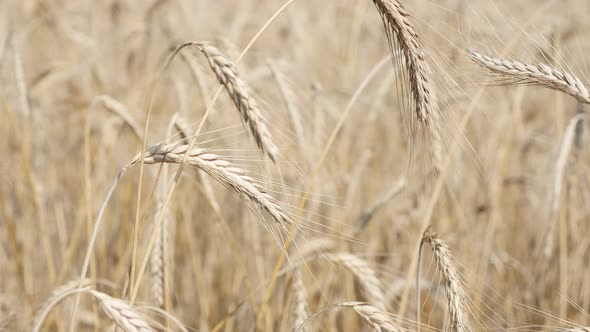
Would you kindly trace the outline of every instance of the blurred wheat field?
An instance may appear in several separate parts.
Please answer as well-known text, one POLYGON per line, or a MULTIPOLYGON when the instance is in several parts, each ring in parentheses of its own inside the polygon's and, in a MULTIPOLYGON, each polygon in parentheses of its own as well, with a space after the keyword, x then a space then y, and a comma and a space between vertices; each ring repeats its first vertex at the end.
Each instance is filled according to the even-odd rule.
POLYGON ((590 2, 582 0, 478 0, 400 1, 393 0, 287 1, 201 1, 197 0, 19 1, 0 1, 0 150, 6 158, 0 164, 0 331, 589 331, 590 321, 590 177, 587 127, 589 24, 590 2))

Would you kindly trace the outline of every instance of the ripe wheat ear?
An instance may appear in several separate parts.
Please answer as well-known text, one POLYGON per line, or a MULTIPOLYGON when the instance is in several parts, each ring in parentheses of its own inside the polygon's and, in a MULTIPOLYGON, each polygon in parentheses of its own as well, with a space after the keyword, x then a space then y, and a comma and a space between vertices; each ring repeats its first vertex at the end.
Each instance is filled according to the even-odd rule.
POLYGON ((468 53, 472 61, 496 74, 506 78, 512 79, 514 84, 523 84, 540 85, 555 90, 561 91, 573 97, 581 103, 590 104, 590 94, 587 88, 581 80, 574 75, 545 64, 532 65, 512 60, 507 60, 484 55, 470 48, 468 53))
POLYGON ((402 58, 408 74, 408 81, 413 101, 413 107, 418 121, 429 125, 433 121, 432 116, 436 116, 436 104, 435 95, 429 68, 420 39, 413 24, 410 19, 411 15, 397 0, 373 0, 375 5, 382 18, 393 59, 402 58), (403 57, 397 56, 398 52, 398 47, 402 51, 403 57))
POLYGON ((438 269, 442 275, 445 282, 446 292, 450 322, 453 331, 461 332, 472 331, 468 317, 468 313, 465 302, 467 297, 463 286, 460 274, 455 265, 451 250, 443 240, 439 238, 437 234, 432 232, 429 227, 424 233, 422 243, 430 243, 438 269))
POLYGON ((211 69, 219 82, 225 88, 242 117, 243 122, 247 125, 259 148, 264 153, 275 163, 279 155, 279 151, 272 139, 269 131, 264 121, 262 112, 255 99, 251 89, 240 77, 232 62, 216 48, 205 42, 196 42, 191 44, 205 56, 211 69))
MULTIPOLYGON (((273 197, 264 191, 264 189, 251 178, 245 171, 222 159, 218 156, 203 149, 198 148, 194 148, 188 151, 188 145, 180 145, 173 143, 172 144, 155 146, 149 149, 144 157, 144 163, 149 164, 154 164, 163 162, 168 163, 179 164, 183 162, 184 154, 188 155, 186 162, 189 166, 200 169, 236 193, 242 198, 251 203, 256 207, 267 212, 275 221, 283 227, 293 222, 288 213, 283 209, 273 197)), ((128 166, 132 166, 141 160, 140 156, 136 156, 128 166)))

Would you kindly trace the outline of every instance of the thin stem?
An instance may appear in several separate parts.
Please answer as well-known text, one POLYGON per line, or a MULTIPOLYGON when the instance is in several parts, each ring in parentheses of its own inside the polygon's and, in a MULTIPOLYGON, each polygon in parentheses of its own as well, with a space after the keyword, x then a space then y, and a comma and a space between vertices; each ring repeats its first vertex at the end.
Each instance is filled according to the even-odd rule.
POLYGON ((368 84, 382 66, 389 62, 390 56, 388 55, 378 62, 361 83, 350 100, 335 127, 332 131, 327 143, 323 150, 319 160, 315 167, 311 177, 311 181, 304 191, 300 201, 295 219, 291 226, 282 251, 275 265, 261 308, 257 318, 257 327, 261 322, 262 318, 268 307, 268 302, 271 296, 280 270, 286 259, 286 253, 294 238, 301 220, 301 215, 304 209, 310 194, 317 181, 320 172, 328 154, 332 147, 336 137, 352 109, 352 107, 358 99, 368 84))

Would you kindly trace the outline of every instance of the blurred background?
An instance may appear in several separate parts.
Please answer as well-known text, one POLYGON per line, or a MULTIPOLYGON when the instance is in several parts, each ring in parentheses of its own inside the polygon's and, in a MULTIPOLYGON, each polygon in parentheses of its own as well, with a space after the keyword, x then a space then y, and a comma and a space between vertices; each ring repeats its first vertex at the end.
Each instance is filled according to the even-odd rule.
MULTIPOLYGON (((523 84, 511 85, 470 63, 465 51, 472 48, 489 55, 535 64, 542 62, 567 71, 588 82, 587 64, 590 2, 583 0, 451 0, 402 2, 411 13, 430 65, 440 107, 443 165, 435 172, 431 160, 431 143, 400 102, 408 98, 399 84, 403 69, 388 60, 390 52, 379 13, 369 0, 312 1, 296 0, 262 34, 235 67, 254 95, 281 156, 276 165, 259 152, 227 93, 223 90, 197 139, 198 146, 241 168, 301 224, 292 244, 285 246, 290 231, 206 174, 186 166, 166 210, 165 304, 154 299, 158 271, 148 267, 135 305, 164 329, 179 330, 150 308, 161 307, 192 331, 296 331, 298 304, 305 302, 309 315, 337 302, 374 300, 366 284, 374 285, 386 310, 403 329, 416 330, 417 306, 425 330, 449 330, 443 280, 429 249, 424 251, 420 278, 421 300, 416 305, 415 266, 422 233, 429 224, 451 248, 466 291, 468 314, 474 330, 524 330, 545 331, 588 325, 590 307, 589 166, 586 108, 562 93, 523 84), (277 266, 286 252, 288 260, 277 266)), ((219 86, 205 58, 191 47, 183 50, 164 71, 162 66, 174 48, 184 41, 207 41, 235 61, 253 36, 284 3, 270 0, 0 1, 0 153, 5 156, 0 164, 0 331, 29 331, 37 312, 59 287, 79 277, 96 216, 116 176, 141 150, 148 104, 153 99, 147 146, 181 139, 180 128, 194 133, 219 86)), ((91 260, 89 276, 96 288, 117 298, 129 299, 131 261, 142 262, 177 165, 162 166, 146 164, 142 180, 140 214, 136 214, 140 166, 131 167, 122 177, 106 207, 91 260), (133 240, 136 219, 140 225, 135 259, 133 240)), ((318 315, 304 326, 313 331, 368 331, 366 324, 349 309, 333 308, 318 315)), ((112 330, 113 324, 86 295, 77 311, 78 331, 112 330)), ((70 296, 52 310, 41 330, 67 331, 75 300, 70 296)))

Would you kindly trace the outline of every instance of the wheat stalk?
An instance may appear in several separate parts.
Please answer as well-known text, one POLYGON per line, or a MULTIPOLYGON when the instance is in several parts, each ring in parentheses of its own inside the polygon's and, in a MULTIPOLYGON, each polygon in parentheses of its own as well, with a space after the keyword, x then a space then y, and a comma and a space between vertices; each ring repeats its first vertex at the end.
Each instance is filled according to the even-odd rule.
POLYGON ((32 114, 24 71, 21 56, 19 50, 19 46, 16 38, 13 37, 12 44, 14 67, 15 76, 18 94, 19 109, 23 114, 24 118, 29 118, 32 114))
POLYGON ((267 127, 264 121, 262 113, 249 87, 240 77, 232 62, 217 49, 204 42, 196 42, 191 44, 207 58, 210 67, 218 79, 219 83, 223 85, 230 96, 235 106, 241 114, 244 122, 248 127, 258 146, 274 162, 276 162, 279 154, 278 149, 273 142, 267 127))
POLYGON ((354 223, 355 234, 356 234, 366 227, 366 226, 377 212, 383 208, 390 201, 403 190, 406 184, 405 178, 401 178, 385 193, 375 201, 372 205, 368 207, 359 215, 354 223))
POLYGON ((431 245, 437 266, 445 281, 446 294, 451 326, 453 331, 462 332, 471 330, 465 303, 466 295, 462 285, 461 278, 459 273, 455 266, 453 257, 450 249, 443 240, 439 239, 437 234, 433 233, 429 227, 424 233, 421 243, 428 243, 431 245))
POLYGON ((91 279, 85 279, 81 281, 79 279, 75 279, 70 281, 59 287, 53 290, 47 300, 43 302, 42 306, 38 309, 33 321, 33 327, 39 326, 40 327, 43 321, 54 305, 58 303, 63 296, 65 294, 74 290, 78 288, 84 288, 90 286, 92 283, 91 279))
POLYGON ((581 80, 574 75, 545 64, 531 65, 511 60, 507 60, 484 55, 470 48, 468 52, 472 61, 485 68, 493 72, 509 78, 514 79, 515 83, 535 84, 566 93, 573 97, 581 103, 590 104, 590 94, 588 90, 581 80))
POLYGON ((189 133, 188 129, 190 126, 183 118, 178 115, 178 113, 175 113, 173 117, 172 122, 174 127, 177 131, 181 139, 185 140, 190 137, 190 131, 189 133))
MULTIPOLYGON (((222 159, 218 156, 200 148, 193 148, 190 152, 187 145, 169 144, 165 145, 154 146, 147 151, 143 161, 147 164, 152 164, 164 162, 177 164, 182 163, 185 153, 187 153, 187 158, 186 163, 190 166, 200 169, 214 178, 221 183, 229 188, 241 197, 252 203, 259 208, 265 211, 277 222, 282 225, 290 224, 292 221, 288 213, 281 208, 276 200, 264 191, 262 187, 258 184, 241 169, 222 159)), ((137 156, 128 166, 131 166, 140 161, 141 157, 137 156)))
POLYGON ((104 293, 88 288, 91 283, 91 279, 85 279, 81 281, 75 280, 69 282, 53 291, 51 295, 38 311, 33 323, 33 331, 39 331, 44 321, 51 309, 61 301, 67 297, 74 294, 87 293, 95 297, 99 302, 102 308, 108 316, 118 327, 127 332, 148 332, 153 330, 142 316, 129 304, 122 300, 114 298, 104 293))

